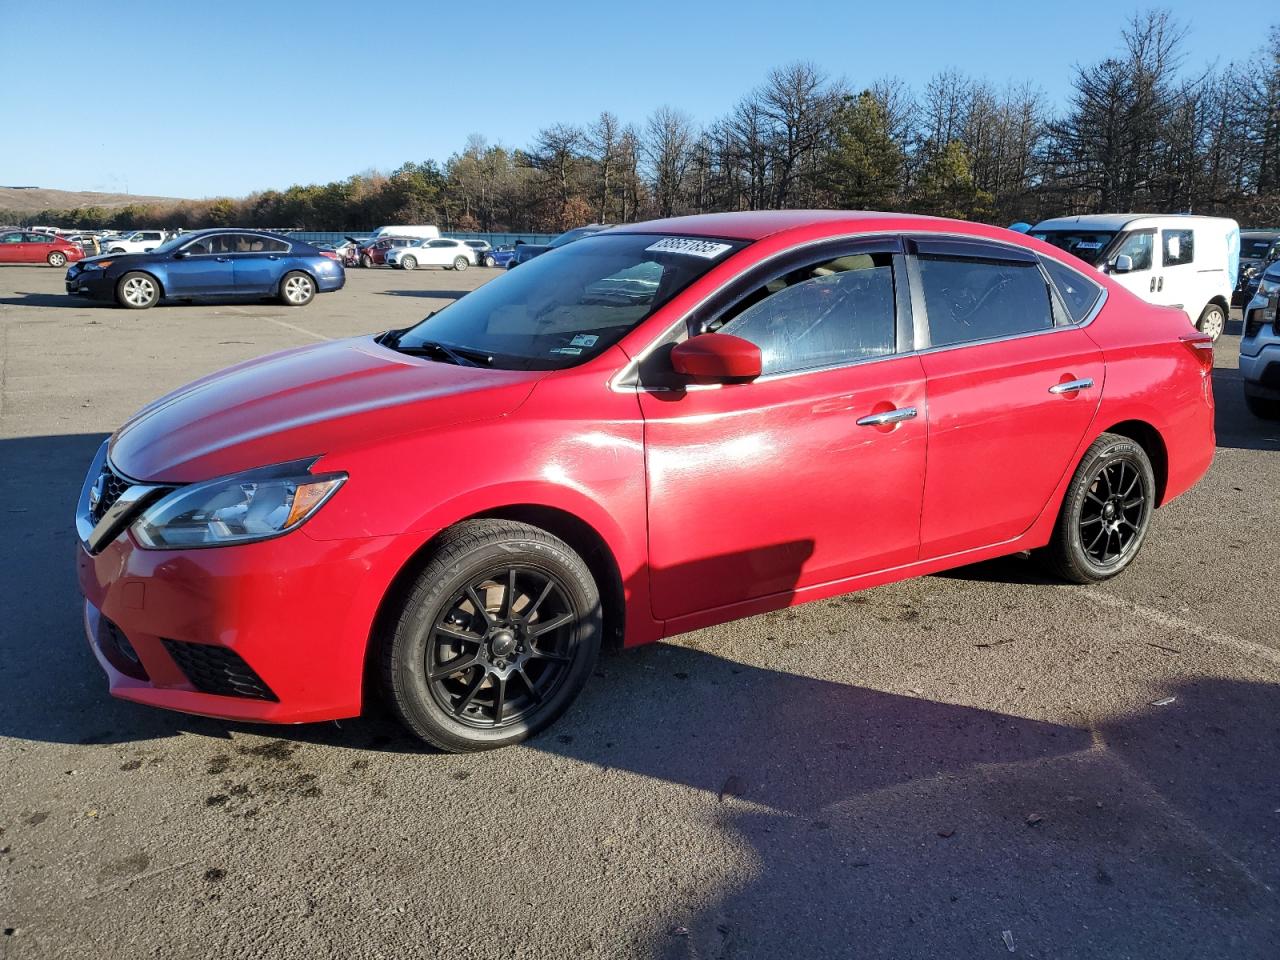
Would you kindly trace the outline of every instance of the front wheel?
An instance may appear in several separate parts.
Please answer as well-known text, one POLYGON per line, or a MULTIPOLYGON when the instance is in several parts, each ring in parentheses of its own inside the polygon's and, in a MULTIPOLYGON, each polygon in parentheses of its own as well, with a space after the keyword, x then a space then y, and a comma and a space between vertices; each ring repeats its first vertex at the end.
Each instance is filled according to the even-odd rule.
POLYGON ((566 710, 592 673, 600 646, 603 622, 598 589, 586 564, 567 544, 541 529, 505 520, 465 521, 446 532, 404 598, 396 621, 388 624, 379 640, 382 681, 390 706, 412 733, 440 749, 458 753, 490 749, 520 742, 546 728, 566 710))
POLYGON ((1155 479, 1150 460, 1142 447, 1129 438, 1113 434, 1103 434, 1087 450, 1067 490, 1051 542, 1043 553, 1051 569, 1064 579, 1081 584, 1100 582, 1115 576, 1127 567, 1137 555, 1146 537, 1155 503, 1155 479))
POLYGON ((1226 316, 1221 306, 1215 303, 1209 303, 1204 309, 1196 325, 1200 332, 1210 337, 1212 341, 1216 342, 1225 330, 1226 322, 1226 316))
POLYGON ((401 258, 400 263, 401 267, 406 270, 414 270, 417 266, 416 258, 412 256, 405 256, 401 258))
POLYGON ((158 282, 148 274, 140 272, 131 272, 124 275, 118 283, 116 289, 116 300, 122 306, 129 309, 147 309, 155 305, 161 297, 158 282))
POLYGON ((60 251, 51 251, 46 258, 49 265, 53 267, 58 268, 65 266, 67 262, 67 258, 66 254, 60 251))
POLYGON ((315 283, 309 275, 300 271, 293 271, 288 273, 282 278, 279 291, 281 301, 288 306, 299 307, 307 305, 314 298, 316 290, 315 283))
POLYGON ((456 271, 464 271, 469 267, 469 262, 466 257, 458 256, 453 262, 453 269, 456 271))
POLYGON ((360 265, 365 268, 372 268, 374 264, 373 258, 367 254, 363 254, 360 259, 360 265))
POLYGON ((491 255, 484 257, 484 266, 487 268, 492 268, 496 267, 497 263, 496 258, 491 255))

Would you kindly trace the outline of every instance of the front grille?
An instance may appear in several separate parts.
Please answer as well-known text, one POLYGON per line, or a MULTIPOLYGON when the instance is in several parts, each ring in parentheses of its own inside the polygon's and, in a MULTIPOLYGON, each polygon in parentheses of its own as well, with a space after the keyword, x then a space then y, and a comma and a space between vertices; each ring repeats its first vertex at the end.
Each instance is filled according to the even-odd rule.
POLYGON ((167 652, 197 690, 205 693, 273 701, 279 700, 266 684, 235 651, 221 646, 181 642, 162 638, 162 642, 167 652))
POLYGON ((97 635, 99 649, 116 670, 137 680, 148 681, 149 677, 136 651, 121 628, 105 616, 100 616, 97 635))
POLYGON ((100 489, 98 501, 90 510, 92 520, 97 523, 107 511, 132 484, 114 472, 108 462, 104 460, 102 472, 99 478, 100 489))

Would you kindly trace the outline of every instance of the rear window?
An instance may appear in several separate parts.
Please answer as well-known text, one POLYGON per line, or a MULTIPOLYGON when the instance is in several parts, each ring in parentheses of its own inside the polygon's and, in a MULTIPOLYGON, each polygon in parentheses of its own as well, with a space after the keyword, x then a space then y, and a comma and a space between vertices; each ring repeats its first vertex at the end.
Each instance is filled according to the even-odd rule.
POLYGON ((1039 267, 1033 262, 993 261, 942 256, 922 256, 918 258, 932 344, 936 347, 1026 334, 1052 328, 1054 323, 1049 291, 1039 267))
POLYGON ((1086 318, 1099 298, 1102 288, 1100 284, 1077 271, 1048 258, 1042 258, 1042 262, 1071 318, 1072 322, 1079 323, 1086 318))

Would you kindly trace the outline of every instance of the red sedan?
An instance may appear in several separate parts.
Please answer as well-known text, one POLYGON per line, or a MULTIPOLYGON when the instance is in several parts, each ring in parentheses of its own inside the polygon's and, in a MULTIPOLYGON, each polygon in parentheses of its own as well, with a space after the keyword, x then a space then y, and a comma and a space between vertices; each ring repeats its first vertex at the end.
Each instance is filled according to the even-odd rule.
POLYGON ((1149 305, 1050 246, 997 228, 930 218, 834 211, 709 215, 618 227, 551 252, 494 280, 411 328, 286 351, 211 375, 146 406, 103 445, 87 476, 78 511, 78 563, 88 636, 118 698, 241 721, 300 722, 355 716, 375 681, 412 732, 449 751, 515 743, 545 727, 567 707, 590 675, 601 644, 637 645, 709 625, 1033 548, 1063 579, 1084 584, 1115 576, 1138 556, 1154 509, 1186 491, 1207 471, 1214 448, 1210 343, 1177 311, 1149 305))
POLYGON ((54 267, 64 267, 69 262, 78 261, 84 257, 84 251, 78 244, 51 234, 27 231, 9 231, 0 233, 0 263, 45 263, 54 267))

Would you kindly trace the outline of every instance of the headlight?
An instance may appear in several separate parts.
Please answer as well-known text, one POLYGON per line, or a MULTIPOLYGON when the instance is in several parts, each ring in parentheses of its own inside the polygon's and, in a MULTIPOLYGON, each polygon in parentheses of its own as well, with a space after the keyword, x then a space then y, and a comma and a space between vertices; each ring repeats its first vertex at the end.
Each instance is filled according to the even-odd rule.
POLYGON ((111 266, 114 261, 110 260, 102 261, 86 262, 81 265, 84 270, 101 270, 111 266))
POLYGON ((153 549, 174 549, 243 543, 267 539, 296 529, 318 510, 348 478, 344 473, 313 475, 306 472, 309 461, 299 461, 182 487, 148 507, 131 529, 142 547, 153 549))
POLYGON ((1267 298, 1275 294, 1280 287, 1280 277, 1268 277, 1264 276, 1260 281, 1256 291, 1256 295, 1267 298))

